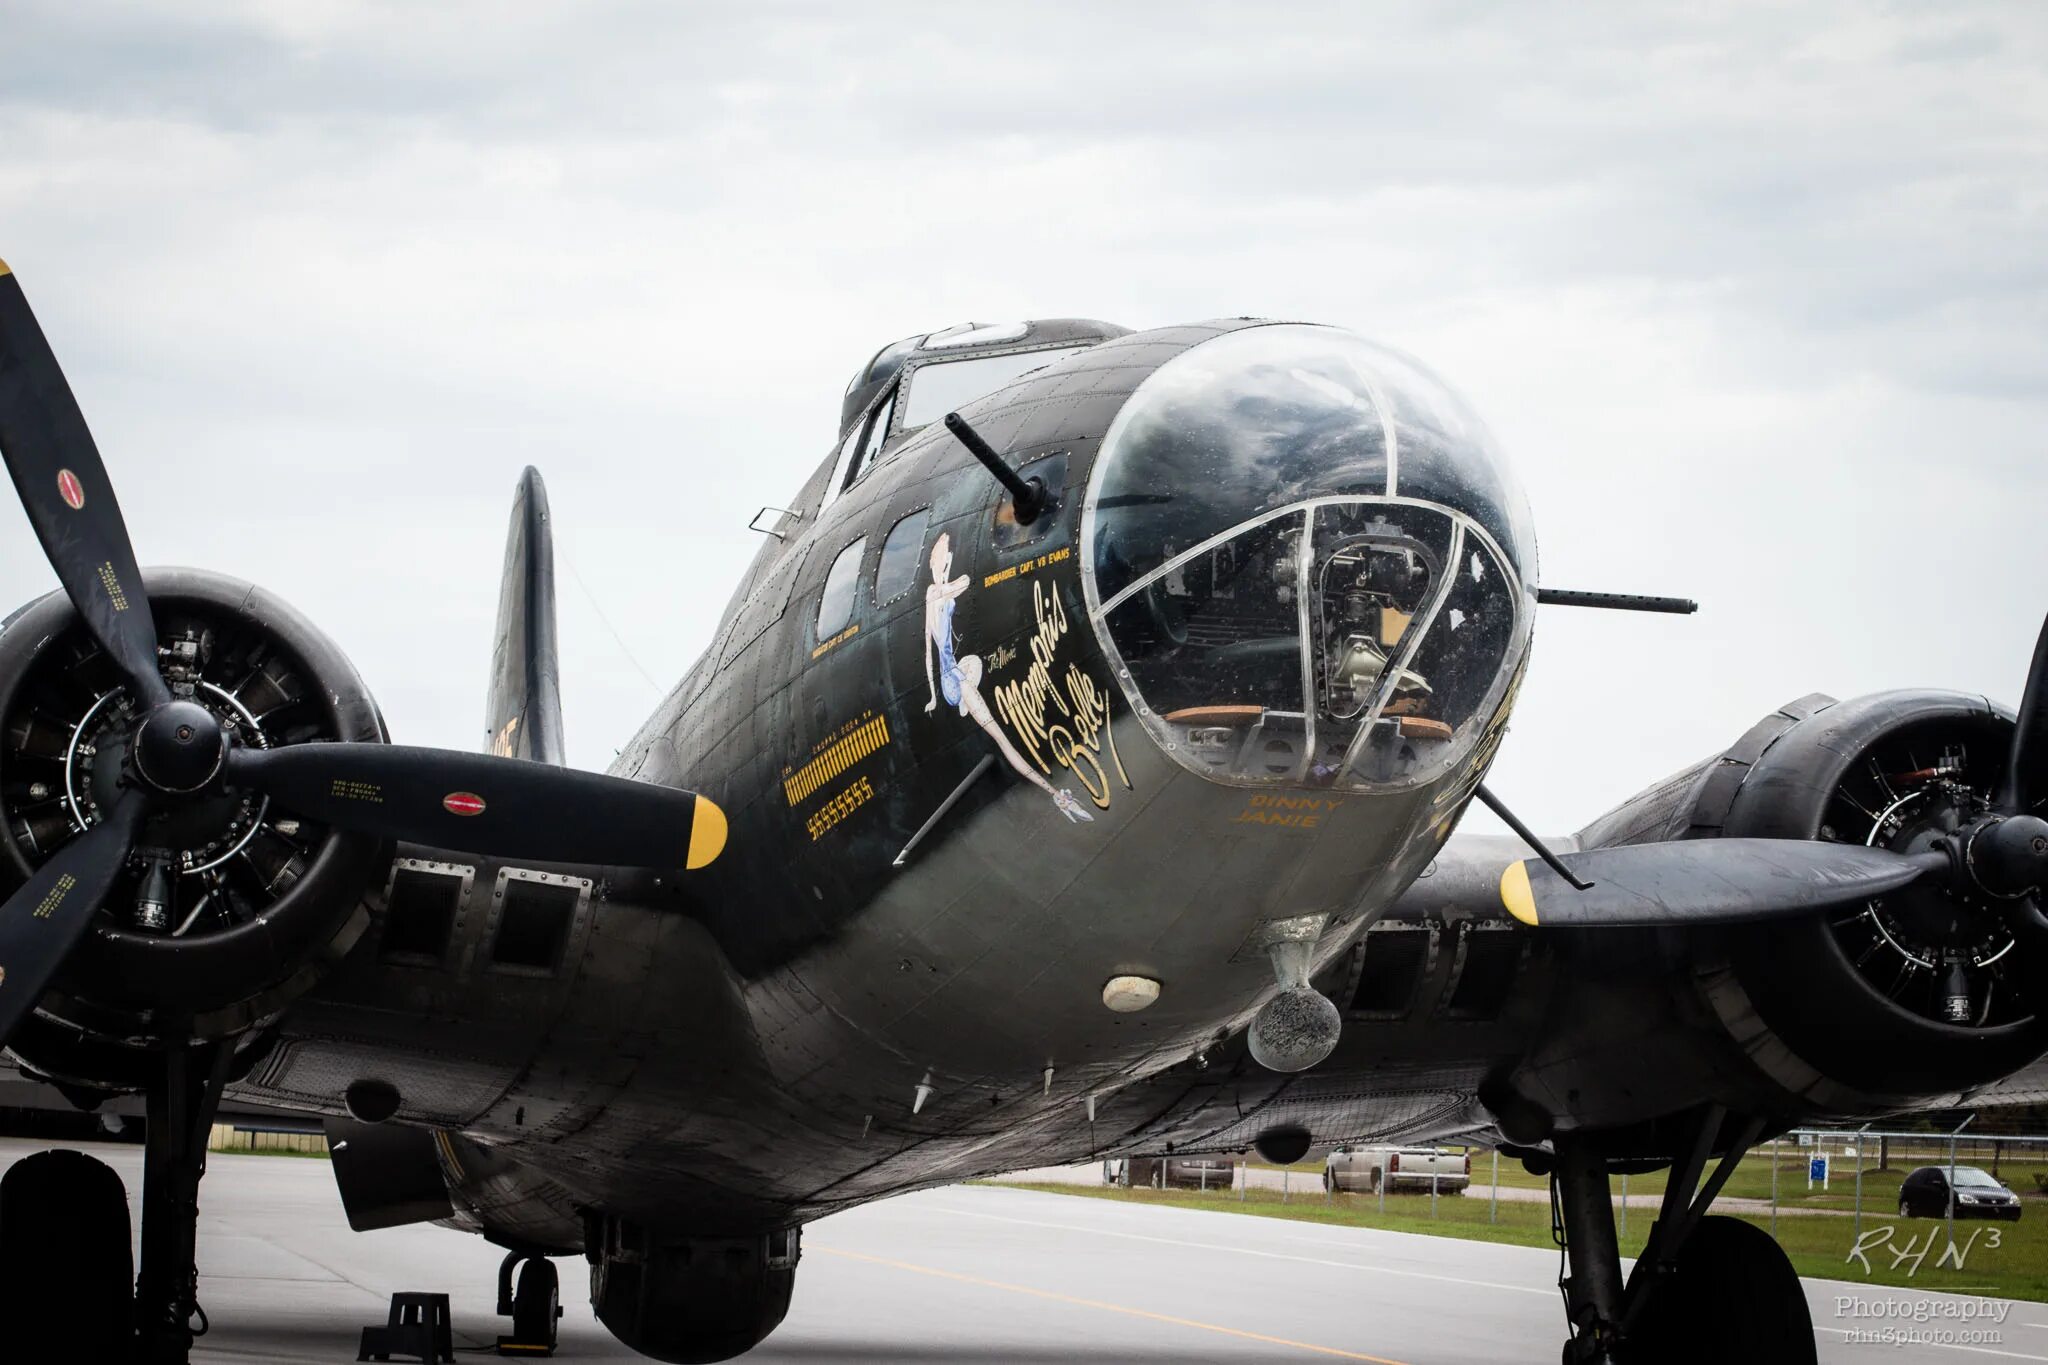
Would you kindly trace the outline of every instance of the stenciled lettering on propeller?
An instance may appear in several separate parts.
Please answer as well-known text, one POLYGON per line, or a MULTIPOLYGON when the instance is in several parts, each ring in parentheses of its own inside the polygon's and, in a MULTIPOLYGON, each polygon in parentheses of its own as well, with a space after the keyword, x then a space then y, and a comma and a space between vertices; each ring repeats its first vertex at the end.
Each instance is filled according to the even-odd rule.
POLYGON ((59 908, 66 897, 77 885, 77 879, 68 872, 60 876, 43 899, 32 913, 32 918, 47 919, 59 908))
MULTIPOLYGON (((972 575, 951 576, 952 554, 950 535, 942 531, 935 539, 929 558, 932 579, 926 590, 924 659, 930 695, 925 712, 935 712, 941 696, 963 716, 974 721, 991 739, 1015 771, 1048 794, 1070 823, 1094 819, 1069 792, 1047 780, 1051 770, 1042 757, 1041 744, 1050 748, 1056 760, 1075 774, 1099 807, 1108 808, 1108 787, 1100 778, 1100 764, 1088 755, 1097 772, 1100 791, 1090 786, 1076 765, 1076 755, 1087 751, 1076 746, 1075 729, 1045 725, 1044 708, 1053 692, 1049 685, 1034 687, 1039 700, 1035 725, 1019 723, 1020 712, 1006 708, 1006 716, 1033 751, 1033 760, 1026 760, 996 718, 982 692, 985 664, 979 655, 958 653, 953 621, 959 601, 972 586, 972 575), (1057 740, 1049 733, 1056 728, 1062 732, 1057 740)), ((1060 612, 1058 629, 1048 642, 1042 606, 1039 629, 1032 645, 1032 662, 1025 681, 1049 677, 1054 646, 1065 628, 1064 611, 1060 612)), ((1093 719, 1081 743, 1099 746, 1107 715, 1107 698, 1082 675, 1093 719)), ((1056 698, 1064 714, 1073 714, 1065 701, 1056 698)))
POLYGON ((115 612, 125 612, 128 608, 128 599, 111 562, 100 564, 97 572, 112 608, 115 612))
POLYGON ((1071 659, 1060 671, 1061 643, 1068 635, 1068 617, 1057 585, 1039 581, 1032 584, 1035 628, 1028 647, 1030 662, 1023 677, 995 687, 996 705, 1041 770, 1050 774, 1046 756, 1072 773, 1100 809, 1109 809, 1111 788, 1101 758, 1105 746, 1126 791, 1132 788, 1116 750, 1109 722, 1109 693, 1071 659))

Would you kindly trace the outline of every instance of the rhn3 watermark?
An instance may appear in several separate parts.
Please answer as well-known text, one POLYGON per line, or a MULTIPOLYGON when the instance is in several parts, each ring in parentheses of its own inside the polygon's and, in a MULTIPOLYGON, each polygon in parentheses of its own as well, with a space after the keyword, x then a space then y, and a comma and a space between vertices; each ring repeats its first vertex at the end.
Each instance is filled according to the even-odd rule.
POLYGON ((1834 1298, 1835 1316, 1859 1324, 1839 1330, 1845 1344, 1886 1346, 1997 1347, 2005 1341, 2001 1329, 2013 1304, 1985 1298, 1875 1300, 1840 1294, 1834 1298))
POLYGON ((1899 1347, 1915 1346, 1996 1348, 2004 1343, 2001 1330, 1988 1328, 1960 1328, 1924 1327, 1902 1324, 1870 1328, 1847 1329, 1841 1332, 1842 1344, 1899 1347))
POLYGON ((1837 1295, 1834 1300, 1836 1316, 1840 1318, 1922 1325, 1937 1322, 1975 1323, 1982 1321, 2002 1326, 2014 1304, 1983 1298, 1918 1299, 1914 1300, 1869 1299, 1851 1295, 1837 1295))
POLYGON ((1911 1262, 1906 1274, 1908 1278, 1915 1278, 1938 1242, 1946 1241, 1935 1261, 1936 1270, 1949 1265, 1959 1271, 1965 1269, 1968 1258, 1978 1250, 1997 1251, 2002 1245, 2002 1232, 1994 1228, 1972 1229, 1966 1241, 1947 1240, 1942 1228, 1930 1228, 1923 1237, 1907 1231, 1902 1241, 1897 1225, 1886 1224, 1869 1229, 1858 1236, 1845 1260, 1845 1264, 1859 1264, 1867 1274, 1872 1271, 1871 1252, 1889 1258, 1889 1268, 1896 1271, 1911 1262))

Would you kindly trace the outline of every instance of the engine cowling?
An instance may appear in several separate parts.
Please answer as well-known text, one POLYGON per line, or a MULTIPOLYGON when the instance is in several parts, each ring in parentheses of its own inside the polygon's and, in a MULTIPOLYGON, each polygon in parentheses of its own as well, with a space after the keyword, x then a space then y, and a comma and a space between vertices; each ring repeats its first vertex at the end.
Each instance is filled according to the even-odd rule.
MULTIPOLYGON (((1852 1109, 1966 1092, 2011 1074, 2048 1050, 2048 1021, 2033 1016, 2017 983, 2021 952, 1991 899, 1931 879, 1881 898, 1830 912, 1703 933, 1692 956, 1702 995, 1750 1059, 1795 1093, 1852 1109)), ((1840 703, 1823 695, 1804 698, 1765 718, 1731 749, 1599 820, 1581 835, 1588 847, 1662 839, 1730 837, 1821 839, 1916 852, 1987 810, 2006 766, 2014 715, 1979 696, 1930 690, 1883 693, 1840 703)))
MULTIPOLYGON (((120 879, 80 944, 9 1046, 40 1071, 84 1084, 122 1086, 153 1042, 229 1038, 258 1028, 311 985, 355 941, 369 920, 361 902, 389 853, 377 838, 330 829, 252 794, 228 791, 152 817, 120 879)), ((0 868, 12 887, 97 817, 126 756, 135 707, 121 674, 96 644, 63 594, 50 594, 16 613, 0 634, 0 868)), ((301 615, 264 590, 222 575, 191 569, 156 569, 143 574, 165 676, 175 691, 208 708, 241 743, 262 748, 328 740, 386 742, 381 716, 361 680, 342 653, 301 615)))

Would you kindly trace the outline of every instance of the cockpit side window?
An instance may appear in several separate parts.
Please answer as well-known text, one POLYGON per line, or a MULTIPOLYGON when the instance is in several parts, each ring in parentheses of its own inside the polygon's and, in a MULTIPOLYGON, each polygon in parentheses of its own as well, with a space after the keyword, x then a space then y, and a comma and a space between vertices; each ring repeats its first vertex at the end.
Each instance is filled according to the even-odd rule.
POLYGON ((843 441, 835 456, 833 472, 826 486, 820 510, 831 505, 845 485, 854 456, 860 445, 864 432, 863 423, 856 422, 843 441))
POLYGON ((879 405, 849 426, 835 457, 833 473, 828 483, 819 509, 821 513, 870 468, 886 439, 895 404, 897 387, 892 385, 879 405))
POLYGON ((896 404, 898 388, 893 385, 878 407, 868 426, 867 435, 858 458, 847 476, 845 486, 851 486, 875 463, 887 439, 896 404))

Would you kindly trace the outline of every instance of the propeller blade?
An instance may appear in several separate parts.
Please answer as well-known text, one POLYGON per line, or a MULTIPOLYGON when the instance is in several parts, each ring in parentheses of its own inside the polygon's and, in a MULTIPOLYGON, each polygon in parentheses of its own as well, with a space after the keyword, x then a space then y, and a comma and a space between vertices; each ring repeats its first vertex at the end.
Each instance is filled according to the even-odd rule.
POLYGON ((537 860, 660 868, 700 868, 716 858, 726 842, 726 818, 715 802, 688 791, 515 759, 428 748, 356 743, 312 743, 267 750, 236 748, 227 756, 226 781, 265 793, 293 812, 340 828, 485 855, 515 856, 537 860))
POLYGON ((131 796, 117 804, 102 821, 60 848, 0 909, 0 1042, 11 1036, 83 934, 123 868, 145 811, 144 800, 131 796))
POLYGON ((78 405, 18 283, 4 262, 0 262, 0 450, 37 536, 66 593, 95 638, 134 685, 146 705, 156 706, 170 698, 157 666, 157 638, 128 533, 108 475, 78 405))
POLYGON ((1722 838, 1618 846, 1561 855, 1563 863, 1591 887, 1581 891, 1538 859, 1512 863, 1501 877, 1501 896, 1510 913, 1526 924, 1545 927, 1644 927, 1733 923, 1774 919, 1879 896, 1950 865, 1946 853, 1905 855, 1862 846, 1798 840, 1722 838))
POLYGON ((2026 812, 2043 796, 2043 787, 2048 785, 2048 622, 2044 622, 2043 630, 2038 639, 2021 702, 2008 765, 1998 800, 1999 808, 2008 813, 2026 812))

